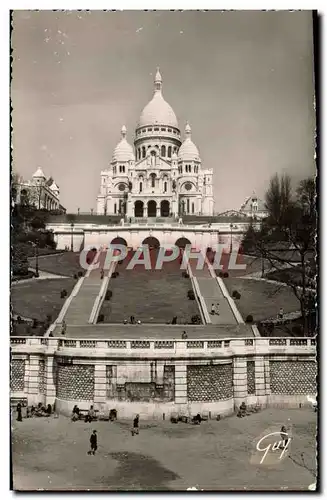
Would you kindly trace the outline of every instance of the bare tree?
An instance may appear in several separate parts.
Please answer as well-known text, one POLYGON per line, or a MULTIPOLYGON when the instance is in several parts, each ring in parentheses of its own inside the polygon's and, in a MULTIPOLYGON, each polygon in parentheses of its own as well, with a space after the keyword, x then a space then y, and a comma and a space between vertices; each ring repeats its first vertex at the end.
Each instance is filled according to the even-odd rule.
POLYGON ((259 257, 268 261, 272 270, 283 271, 287 268, 291 269, 294 279, 287 280, 287 284, 291 289, 299 302, 303 323, 303 332, 309 332, 308 316, 315 304, 316 292, 316 283, 314 278, 315 268, 314 258, 315 252, 316 226, 317 226, 315 204, 315 183, 313 179, 308 179, 301 181, 297 189, 295 198, 291 198, 291 186, 289 180, 286 176, 280 181, 278 176, 273 176, 266 197, 269 216, 263 223, 260 231, 256 231, 251 225, 244 239, 244 244, 247 250, 259 257))

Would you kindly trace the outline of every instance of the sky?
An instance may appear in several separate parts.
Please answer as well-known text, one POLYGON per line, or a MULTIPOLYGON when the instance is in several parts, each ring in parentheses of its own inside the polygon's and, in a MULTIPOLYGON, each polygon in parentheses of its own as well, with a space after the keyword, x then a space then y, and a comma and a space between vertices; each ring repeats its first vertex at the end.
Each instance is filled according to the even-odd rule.
POLYGON ((119 141, 122 124, 127 126, 127 140, 132 143, 137 122, 143 108, 152 98, 155 70, 159 65, 163 80, 163 96, 175 111, 183 135, 186 121, 191 124, 193 141, 199 149, 203 168, 212 168, 214 173, 215 213, 238 208, 254 191, 262 198, 274 173, 287 173, 293 177, 295 185, 299 180, 315 173, 314 151, 315 133, 312 17, 310 11, 294 12, 235 11, 231 12, 163 11, 108 11, 14 11, 12 23, 12 137, 13 170, 29 180, 37 168, 41 167, 47 177, 53 176, 60 188, 61 203, 70 211, 88 212, 95 207, 100 185, 100 172, 109 166, 114 148, 119 141))

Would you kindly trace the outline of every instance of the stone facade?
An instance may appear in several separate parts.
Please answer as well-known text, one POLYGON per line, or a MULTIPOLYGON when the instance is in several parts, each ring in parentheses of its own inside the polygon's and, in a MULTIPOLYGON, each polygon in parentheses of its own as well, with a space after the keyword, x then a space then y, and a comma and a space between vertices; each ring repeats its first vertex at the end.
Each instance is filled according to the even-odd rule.
POLYGON ((25 367, 25 360, 23 359, 12 359, 11 364, 11 391, 24 391, 24 387, 25 367))
POLYGON ((213 365, 195 365, 187 367, 188 400, 200 402, 207 401, 219 401, 232 398, 233 396, 233 384, 232 363, 227 364, 213 365))
POLYGON ((316 382, 317 372, 317 363, 313 361, 274 361, 273 359, 270 363, 270 386, 272 394, 308 395, 316 392, 317 380, 316 382))
POLYGON ((317 390, 316 377, 317 373, 315 339, 271 339, 267 338, 210 340, 128 340, 91 340, 92 344, 85 344, 86 340, 26 337, 11 338, 12 363, 11 368, 11 397, 27 398, 29 404, 36 404, 41 401, 47 404, 55 404, 59 412, 69 415, 74 405, 80 401, 105 411, 115 407, 122 419, 139 412, 143 418, 162 418, 176 412, 195 414, 202 411, 209 411, 212 416, 232 413, 244 401, 249 404, 295 407, 308 404, 307 395, 315 397, 317 390))
POLYGON ((79 401, 93 401, 94 397, 94 365, 81 365, 59 364, 57 367, 57 396, 59 399, 79 401))
POLYGON ((255 393, 255 362, 253 361, 247 361, 247 394, 250 395, 256 394, 255 393))
POLYGON ((38 383, 39 393, 41 394, 45 394, 46 383, 45 374, 45 361, 43 360, 39 360, 39 378, 38 383))

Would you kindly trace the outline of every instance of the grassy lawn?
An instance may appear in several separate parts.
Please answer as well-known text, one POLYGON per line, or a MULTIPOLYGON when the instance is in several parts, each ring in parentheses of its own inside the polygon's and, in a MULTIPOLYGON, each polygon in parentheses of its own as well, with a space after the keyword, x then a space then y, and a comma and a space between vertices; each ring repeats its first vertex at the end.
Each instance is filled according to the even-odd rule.
POLYGON ((66 279, 47 279, 36 281, 20 282, 11 287, 11 298, 13 313, 26 318, 34 318, 41 321, 46 320, 46 315, 51 315, 54 322, 64 303, 65 299, 60 298, 60 291, 65 288, 69 296, 76 283, 76 280, 68 278, 66 279))
POLYGON ((235 302, 244 319, 250 314, 253 316, 255 322, 276 317, 281 306, 286 313, 300 310, 300 305, 293 292, 289 288, 276 284, 263 281, 254 280, 243 278, 225 278, 224 282, 230 294, 236 289, 241 294, 241 298, 235 302))
MULTIPOLYGON (((56 255, 43 256, 39 258, 39 270, 47 272, 64 276, 68 276, 72 277, 80 271, 84 272, 79 262, 79 253, 68 252, 64 252, 64 253, 56 255)), ((29 265, 31 268, 35 268, 35 259, 30 257, 29 261, 29 265)))
POLYGON ((159 271, 148 271, 139 273, 136 271, 125 271, 116 278, 111 280, 109 284, 109 288, 113 293, 112 298, 108 301, 104 301, 102 308, 100 313, 105 315, 105 322, 116 323, 122 323, 124 319, 129 319, 131 315, 145 323, 165 323, 170 322, 174 316, 177 316, 178 323, 191 323, 191 316, 200 314, 198 309, 197 302, 187 299, 187 291, 192 288, 191 281, 182 277, 180 273, 176 275, 172 274, 164 274, 159 271))
MULTIPOLYGON (((205 490, 307 490, 309 485, 315 482, 316 456, 316 415, 311 409, 268 409, 241 419, 234 416, 218 421, 207 421, 198 426, 180 423, 175 425, 167 421, 143 421, 141 415, 139 435, 132 437, 130 432, 131 422, 96 422, 88 425, 82 421, 74 423, 62 416, 57 419, 49 418, 27 419, 20 423, 13 419, 12 432, 12 455, 13 485, 15 490, 67 490, 156 491, 184 491, 193 486, 205 490), (292 428, 292 442, 284 457, 280 459, 281 450, 271 451, 260 466, 263 453, 255 449, 259 439, 271 432, 279 432, 283 424, 290 424, 292 428), (95 456, 87 455, 90 434, 94 428, 98 434, 98 450, 95 456), (301 453, 303 453, 305 468, 301 463, 301 453)), ((268 442, 273 445, 273 436, 268 442)))

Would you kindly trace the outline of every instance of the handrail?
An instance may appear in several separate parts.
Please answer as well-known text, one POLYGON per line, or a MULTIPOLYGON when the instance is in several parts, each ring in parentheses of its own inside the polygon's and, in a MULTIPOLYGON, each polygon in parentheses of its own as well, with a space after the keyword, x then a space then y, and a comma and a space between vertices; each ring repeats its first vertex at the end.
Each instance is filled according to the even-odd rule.
POLYGON ((187 263, 187 271, 190 277, 191 282, 194 293, 197 300, 200 312, 201 318, 203 323, 212 324, 211 319, 208 313, 205 302, 201 294, 199 286, 197 281, 193 274, 193 272, 189 260, 187 263))

